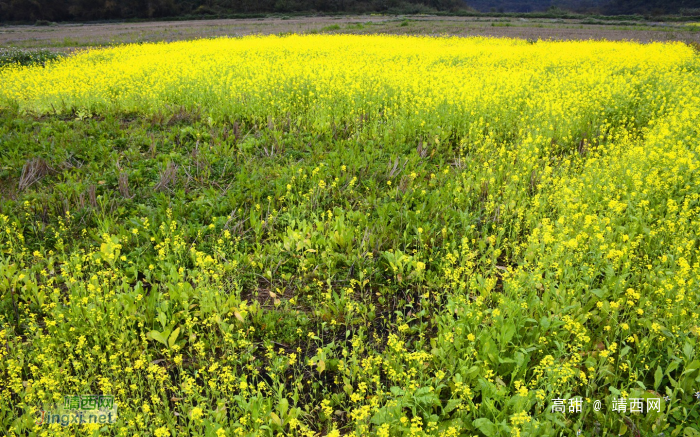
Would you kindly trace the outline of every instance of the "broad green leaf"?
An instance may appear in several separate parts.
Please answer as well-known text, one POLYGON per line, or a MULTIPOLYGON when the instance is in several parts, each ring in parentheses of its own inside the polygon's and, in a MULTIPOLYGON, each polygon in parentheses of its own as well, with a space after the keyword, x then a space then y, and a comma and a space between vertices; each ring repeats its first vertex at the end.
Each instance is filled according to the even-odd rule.
POLYGON ((289 403, 286 398, 282 398, 279 403, 278 405, 281 416, 284 417, 286 416, 289 407, 289 403))
POLYGON ((654 387, 655 391, 658 391, 658 389, 661 383, 663 376, 663 372, 661 366, 658 366, 654 374, 654 387))
POLYGON ((272 419, 273 423, 275 423, 277 426, 282 427, 283 423, 283 422, 277 414, 273 412, 271 412, 270 415, 272 419))
POLYGON ((488 437, 497 436, 497 428, 495 424, 486 418, 480 418, 473 421, 473 425, 481 431, 485 435, 488 437))
POLYGON ((173 348, 176 342, 180 332, 180 328, 178 327, 173 331, 169 337, 168 342, 168 344, 169 348, 173 348))
POLYGON ((158 331, 153 330, 148 333, 148 336, 154 340, 155 340, 161 343, 165 346, 168 346, 168 344, 166 336, 162 333, 158 331))
POLYGON ((461 404, 462 401, 459 399, 452 399, 448 400, 447 404, 443 409, 443 413, 447 414, 454 410, 457 406, 461 404))

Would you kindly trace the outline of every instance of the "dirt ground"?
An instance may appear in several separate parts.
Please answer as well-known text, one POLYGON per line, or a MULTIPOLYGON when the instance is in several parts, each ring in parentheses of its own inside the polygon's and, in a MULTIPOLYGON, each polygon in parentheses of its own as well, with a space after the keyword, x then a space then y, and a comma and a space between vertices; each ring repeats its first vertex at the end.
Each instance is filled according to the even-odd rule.
POLYGON ((700 42, 700 26, 686 23, 643 23, 619 21, 603 24, 590 20, 536 19, 512 18, 411 16, 368 16, 243 19, 126 23, 78 24, 58 24, 50 26, 0 26, 0 47, 16 47, 23 48, 46 47, 69 51, 81 47, 157 41, 172 41, 199 38, 261 34, 305 33, 399 34, 511 37, 529 39, 578 40, 582 39, 633 40, 642 42, 669 41, 700 42))

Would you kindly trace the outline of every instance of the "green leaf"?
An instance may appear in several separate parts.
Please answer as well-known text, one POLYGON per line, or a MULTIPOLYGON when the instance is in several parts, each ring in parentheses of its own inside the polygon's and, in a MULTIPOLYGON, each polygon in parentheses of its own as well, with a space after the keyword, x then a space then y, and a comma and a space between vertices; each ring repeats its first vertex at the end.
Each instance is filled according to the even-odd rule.
POLYGON ((450 399, 447 403, 447 404, 443 409, 443 413, 445 414, 449 413, 454 410, 457 406, 461 404, 462 401, 459 399, 450 399))
POLYGON ((473 421, 473 425, 481 431, 485 436, 490 437, 497 435, 497 426, 488 419, 484 418, 480 418, 473 421))
POLYGON ((690 427, 686 427, 683 432, 683 436, 686 437, 700 437, 700 431, 690 427))
POLYGON ((678 383, 674 378, 669 375, 667 375, 672 386, 672 387, 677 388, 678 384, 678 383))
POLYGON ((605 294, 604 290, 600 289, 593 289, 588 291, 590 291, 590 292, 599 298, 602 299, 604 298, 605 294))
POLYGON ((273 412, 271 412, 270 415, 272 419, 273 423, 282 428, 283 422, 277 414, 273 412))
POLYGON ((690 373, 699 368, 700 368, 700 360, 695 360, 686 366, 686 370, 683 373, 683 375, 690 373))
POLYGON ((489 359, 491 363, 496 364, 498 363, 499 350, 495 344, 492 339, 488 338, 483 344, 482 349, 482 353, 489 359))
POLYGON ((154 330, 148 333, 147 336, 154 340, 158 341, 158 342, 163 344, 164 346, 168 346, 167 340, 166 336, 162 333, 154 330))
POLYGON ((430 387, 421 387, 415 392, 414 396, 414 400, 417 405, 426 406, 431 406, 439 403, 438 397, 434 392, 430 391, 430 387))
POLYGON ((628 429, 626 424, 625 423, 621 423, 620 430, 619 428, 618 436, 621 436, 627 433, 628 429))
POLYGON ((689 360, 692 358, 694 349, 692 345, 690 343, 686 342, 684 345, 683 350, 683 352, 688 361, 689 360))
POLYGON ((513 337, 516 331, 515 327, 512 323, 506 323, 501 332, 501 346, 504 346, 508 344, 508 343, 513 337))
POLYGON ((168 342, 168 344, 169 348, 173 348, 177 340, 178 336, 180 332, 180 328, 178 327, 173 331, 169 337, 168 342))
POLYGON ((655 372, 654 377, 654 390, 658 392, 658 387, 660 386, 663 376, 663 372, 661 367, 659 366, 658 366, 655 372))
POLYGON ((281 417, 285 417, 286 415, 289 407, 289 403, 286 398, 282 398, 279 403, 278 405, 281 417))
POLYGON ((159 311, 158 310, 158 314, 157 318, 163 328, 165 328, 166 324, 167 324, 167 320, 166 316, 163 312, 159 311))
POLYGON ((481 369, 479 366, 472 366, 466 371, 465 376, 464 375, 465 380, 474 380, 479 373, 481 369))
POLYGON ((391 393, 396 397, 398 397, 403 396, 405 392, 400 387, 396 386, 392 386, 390 389, 391 393))

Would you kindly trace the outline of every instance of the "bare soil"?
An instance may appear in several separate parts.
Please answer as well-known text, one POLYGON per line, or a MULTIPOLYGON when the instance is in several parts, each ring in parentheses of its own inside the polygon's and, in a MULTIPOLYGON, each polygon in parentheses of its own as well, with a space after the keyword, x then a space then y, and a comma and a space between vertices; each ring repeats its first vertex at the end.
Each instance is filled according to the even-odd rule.
POLYGON ((536 40, 632 40, 641 42, 666 41, 700 42, 700 27, 683 23, 657 23, 613 22, 606 24, 592 24, 581 20, 472 17, 398 16, 348 16, 344 17, 319 17, 244 19, 126 23, 78 24, 59 24, 47 27, 29 26, 0 26, 0 47, 18 47, 22 48, 47 47, 69 51, 78 48, 142 42, 170 41, 227 36, 232 37, 256 34, 321 33, 438 35, 506 37, 536 40))

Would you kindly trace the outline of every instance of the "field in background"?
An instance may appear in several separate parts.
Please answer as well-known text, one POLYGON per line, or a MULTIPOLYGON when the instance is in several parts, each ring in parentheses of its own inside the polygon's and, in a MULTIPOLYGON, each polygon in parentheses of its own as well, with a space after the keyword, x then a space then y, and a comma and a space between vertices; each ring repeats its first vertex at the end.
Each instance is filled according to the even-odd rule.
POLYGON ((673 41, 700 42, 700 26, 695 23, 657 23, 626 21, 608 21, 561 19, 537 19, 515 18, 410 16, 404 17, 374 16, 343 17, 311 17, 246 19, 99 24, 63 24, 52 26, 0 26, 0 47, 36 48, 47 47, 66 49, 82 47, 142 42, 171 41, 224 36, 241 36, 254 34, 315 33, 326 33, 424 35, 487 36, 532 39, 579 40, 587 39, 632 40, 643 42, 658 41, 673 41))
MULTIPOLYGON (((381 21, 375 24, 357 24, 352 20, 295 20, 129 24, 47 28, 14 44, 64 50, 128 39, 175 40, 220 33, 272 33, 276 35, 128 45, 85 51, 29 67, 5 66, 0 72, 0 428, 10 435, 188 435, 525 436, 700 435, 700 358, 698 354, 700 286, 700 55, 690 44, 536 40, 545 31, 572 36, 583 23, 469 23, 480 32, 534 32, 526 39, 286 34, 308 25, 308 32, 463 32, 467 21, 381 21), (69 395, 114 394, 120 417, 114 425, 37 425, 36 409, 69 395), (647 411, 647 399, 658 399, 659 410, 647 411), (642 403, 643 413, 631 412, 633 398, 642 403), (565 412, 551 408, 559 398, 565 412), (568 411, 577 399, 582 411, 568 411)), ((664 28, 638 30, 650 39, 698 33, 664 28)), ((598 26, 583 31, 625 35, 636 32, 598 26)))

